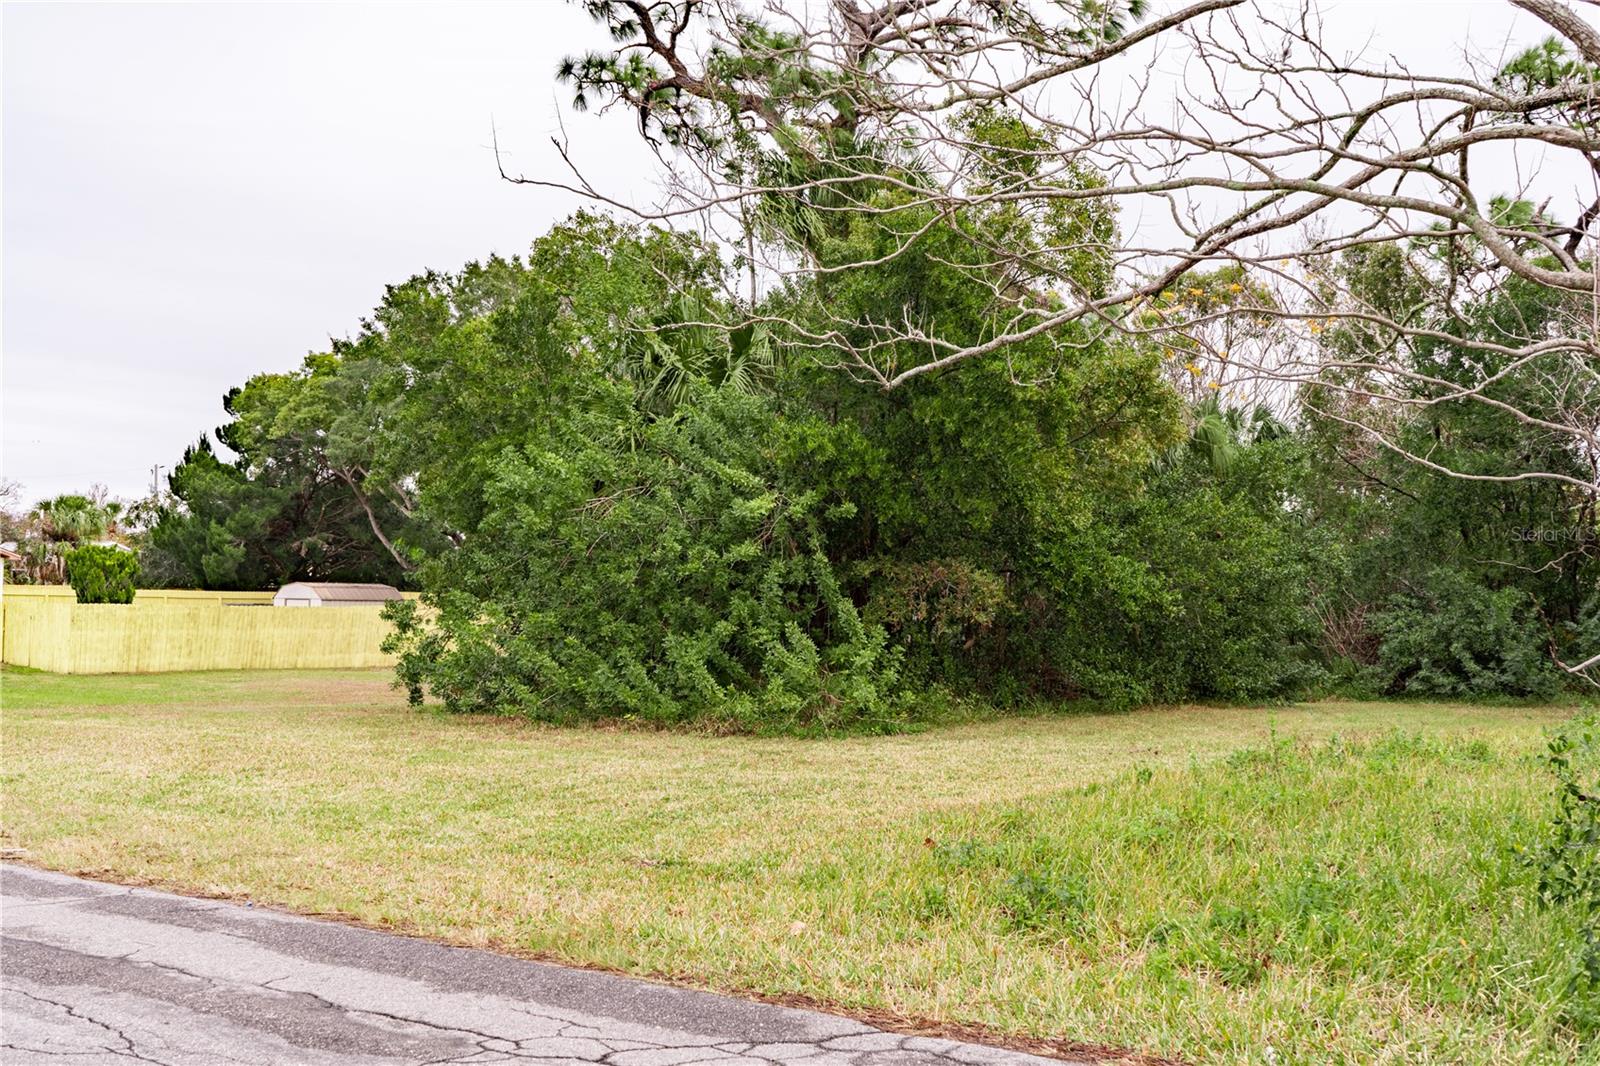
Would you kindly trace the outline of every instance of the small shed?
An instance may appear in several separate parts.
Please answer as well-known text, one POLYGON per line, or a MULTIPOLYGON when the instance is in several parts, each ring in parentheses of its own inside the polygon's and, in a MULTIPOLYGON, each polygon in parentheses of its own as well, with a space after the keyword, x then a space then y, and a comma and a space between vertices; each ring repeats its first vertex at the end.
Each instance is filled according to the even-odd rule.
POLYGON ((368 583, 292 582, 281 587, 274 596, 273 605, 281 607, 313 607, 370 606, 401 599, 402 595, 398 589, 387 584, 368 583))

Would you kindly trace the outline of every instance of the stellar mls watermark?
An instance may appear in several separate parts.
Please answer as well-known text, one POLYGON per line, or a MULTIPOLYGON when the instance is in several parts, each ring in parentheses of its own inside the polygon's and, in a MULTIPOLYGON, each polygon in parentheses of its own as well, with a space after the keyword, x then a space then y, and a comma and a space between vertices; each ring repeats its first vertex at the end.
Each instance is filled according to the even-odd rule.
POLYGON ((1597 535, 1595 528, 1584 526, 1571 526, 1550 528, 1538 527, 1521 527, 1511 531, 1510 539, 1515 542, 1552 544, 1590 542, 1596 539, 1597 535))

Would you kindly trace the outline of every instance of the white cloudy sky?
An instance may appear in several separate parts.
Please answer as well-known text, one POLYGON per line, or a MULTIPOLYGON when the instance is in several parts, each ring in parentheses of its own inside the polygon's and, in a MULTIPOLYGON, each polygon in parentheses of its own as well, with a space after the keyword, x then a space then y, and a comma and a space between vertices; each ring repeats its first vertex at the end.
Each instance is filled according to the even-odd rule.
MULTIPOLYGON (((650 168, 626 118, 573 117, 551 75, 559 58, 602 41, 581 11, 557 0, 489 4, 5 4, 0 16, 3 39, 3 472, 30 500, 99 483, 125 498, 146 492, 153 463, 169 470, 187 443, 222 420, 221 393, 257 371, 286 369, 350 331, 390 283, 427 268, 452 269, 493 252, 514 253, 578 204, 571 199, 498 181, 488 144, 494 126, 520 169, 553 174, 559 163, 547 144, 560 112, 589 167, 644 203, 651 199, 650 168)), ((1493 56, 1509 39, 1528 44, 1545 34, 1501 0, 1346 0, 1324 6, 1344 45, 1399 53, 1435 70, 1447 69, 1465 39, 1493 56)))
MULTIPOLYGON (((155 462, 170 468, 188 442, 223 419, 220 395, 254 372, 289 368, 333 336, 348 334, 389 283, 431 266, 448 270, 492 252, 515 253, 576 202, 498 181, 489 144, 496 125, 518 164, 532 170, 552 165, 548 142, 566 98, 550 76, 561 55, 595 44, 594 26, 573 6, 536 3, 419 5, 6 5, 3 12, 4 290, 4 476, 22 482, 27 499, 102 483, 119 495, 143 494, 155 462)), ((641 162, 629 123, 572 118, 567 128, 601 172, 641 162)))

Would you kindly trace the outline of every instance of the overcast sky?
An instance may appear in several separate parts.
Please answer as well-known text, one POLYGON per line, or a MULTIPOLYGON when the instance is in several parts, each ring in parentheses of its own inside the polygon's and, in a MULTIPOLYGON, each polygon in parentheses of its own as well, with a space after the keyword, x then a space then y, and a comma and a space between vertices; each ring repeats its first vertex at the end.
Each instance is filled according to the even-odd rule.
MULTIPOLYGON (((553 193, 501 183, 488 145, 495 126, 516 168, 549 175, 559 164, 548 143, 560 112, 587 168, 647 203, 652 171, 627 118, 573 117, 551 75, 560 57, 603 42, 581 11, 557 0, 421 5, 5 3, 3 10, 3 475, 22 484, 25 501, 101 483, 128 499, 147 493, 153 463, 168 471, 188 443, 223 420, 220 395, 256 372, 289 369, 331 337, 348 335, 389 284, 428 268, 450 270, 494 252, 513 254, 579 204, 553 193)), ((1348 0, 1327 7, 1344 44, 1403 54, 1442 71, 1467 38, 1492 55, 1508 36, 1529 44, 1545 34, 1499 0, 1348 0)))
POLYGON ((4 476, 22 483, 26 500, 104 482, 116 496, 146 493, 153 463, 170 469, 187 443, 225 419, 219 397, 255 372, 287 369, 352 330, 389 284, 426 268, 453 269, 494 252, 515 253, 579 204, 554 194, 500 183, 489 147, 493 125, 521 167, 549 170, 559 106, 585 157, 601 171, 645 167, 628 123, 573 117, 551 75, 561 55, 597 44, 594 26, 571 5, 535 3, 419 5, 125 5, 7 4, 4 9, 4 476))

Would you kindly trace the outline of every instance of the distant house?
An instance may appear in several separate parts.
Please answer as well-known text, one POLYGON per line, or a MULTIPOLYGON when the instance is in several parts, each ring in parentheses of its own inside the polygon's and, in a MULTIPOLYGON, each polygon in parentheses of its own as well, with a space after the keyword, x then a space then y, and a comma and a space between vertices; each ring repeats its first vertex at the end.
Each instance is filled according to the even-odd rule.
POLYGON ((371 606, 402 598, 401 591, 387 584, 368 583, 294 582, 282 586, 274 596, 273 605, 281 607, 312 607, 371 606))
POLYGON ((3 583, 5 574, 9 568, 9 564, 21 561, 23 557, 20 553, 4 546, 0 546, 0 583, 3 583))

